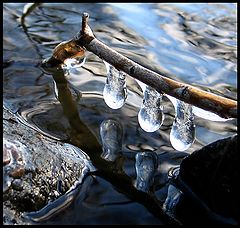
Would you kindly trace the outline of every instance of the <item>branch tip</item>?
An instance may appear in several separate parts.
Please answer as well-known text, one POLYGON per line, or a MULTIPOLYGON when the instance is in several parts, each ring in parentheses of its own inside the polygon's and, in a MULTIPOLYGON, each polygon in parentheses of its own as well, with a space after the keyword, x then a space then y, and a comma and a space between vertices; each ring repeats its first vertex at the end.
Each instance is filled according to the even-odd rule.
POLYGON ((85 12, 84 11, 83 16, 84 19, 87 18, 85 19, 89 18, 89 14, 85 12))
POLYGON ((82 14, 82 28, 81 33, 82 35, 86 33, 86 29, 88 22, 89 14, 85 12, 82 14))

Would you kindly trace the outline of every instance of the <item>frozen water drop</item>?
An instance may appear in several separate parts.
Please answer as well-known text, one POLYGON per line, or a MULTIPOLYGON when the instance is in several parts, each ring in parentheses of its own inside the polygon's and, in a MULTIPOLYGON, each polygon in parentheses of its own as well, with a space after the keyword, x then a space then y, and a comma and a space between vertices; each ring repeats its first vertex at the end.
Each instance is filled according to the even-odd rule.
POLYGON ((122 107, 125 103, 125 101, 127 97, 127 91, 126 87, 125 74, 121 71, 117 70, 116 68, 104 61, 107 71, 107 78, 105 86, 103 92, 103 97, 105 102, 110 108, 114 109, 118 109, 122 107))
MULTIPOLYGON (((192 110, 193 114, 204 119, 211 120, 211 121, 215 121, 224 122, 232 119, 234 118, 230 118, 226 119, 221 117, 216 114, 197 107, 196 106, 192 106, 192 110)), ((173 104, 176 109, 177 102, 177 99, 169 95, 165 95, 173 104)))
POLYGON ((162 100, 162 94, 160 94, 154 89, 148 86, 147 86, 144 92, 143 104, 142 105, 138 114, 138 120, 141 127, 144 131, 149 132, 153 132, 159 129, 161 126, 163 122, 164 118, 163 108, 161 104, 162 100))
POLYGON ((75 58, 70 58, 66 59, 62 65, 62 69, 64 70, 67 75, 72 73, 76 73, 77 70, 83 66, 86 60, 86 57, 82 58, 83 57, 77 57, 75 58))
POLYGON ((170 141, 172 145, 176 150, 180 151, 184 151, 188 149, 191 146, 195 139, 195 133, 194 116, 192 112, 192 106, 189 104, 183 102, 183 101, 178 100, 177 99, 175 108, 176 114, 172 127, 170 134, 170 141))
POLYGON ((121 153, 122 147, 123 130, 121 124, 117 121, 112 119, 108 119, 103 121, 100 126, 100 133, 102 144, 103 152, 100 156, 106 160, 111 161, 117 160, 116 159, 119 155, 121 153))
POLYGON ((154 181, 154 176, 158 166, 158 158, 156 153, 154 152, 140 152, 136 154, 136 161, 135 165, 137 177, 134 183, 135 188, 136 188, 141 191, 146 192, 148 192, 154 181))

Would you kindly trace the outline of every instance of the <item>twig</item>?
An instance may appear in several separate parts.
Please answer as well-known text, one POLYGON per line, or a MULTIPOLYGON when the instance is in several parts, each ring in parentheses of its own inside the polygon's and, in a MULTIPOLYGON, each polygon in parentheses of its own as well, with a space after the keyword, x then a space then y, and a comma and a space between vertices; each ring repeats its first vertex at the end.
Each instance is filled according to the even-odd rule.
POLYGON ((237 102, 233 100, 222 97, 202 90, 187 84, 181 83, 158 74, 142 66, 127 58, 115 51, 110 48, 94 37, 88 24, 88 20, 89 16, 87 13, 84 13, 82 19, 83 23, 82 34, 79 38, 79 42, 84 44, 84 46, 87 50, 92 52, 112 65, 118 69, 124 72, 148 85, 154 88, 159 92, 165 93, 178 99, 203 109, 209 111, 213 112, 224 118, 237 117, 237 102), (89 40, 91 42, 86 42, 89 40))
POLYGON ((83 12, 82 21, 82 30, 73 40, 79 45, 86 48, 88 51, 92 52, 98 56, 105 61, 112 65, 119 70, 120 70, 135 78, 157 90, 158 92, 167 94, 178 99, 195 106, 214 113, 224 118, 237 118, 237 101, 222 97, 209 92, 207 92, 193 86, 173 80, 150 70, 146 68, 127 58, 109 47, 97 39, 94 35, 91 29, 88 25, 89 14, 83 12))
POLYGON ((82 21, 82 28, 81 33, 82 35, 87 33, 86 29, 88 24, 87 25, 88 22, 89 14, 88 14, 84 12, 82 17, 84 18, 82 21))
MULTIPOLYGON (((24 32, 32 45, 36 51, 36 52, 39 57, 39 59, 42 59, 42 56, 38 46, 36 45, 35 41, 34 41, 29 33, 27 26, 25 24, 25 18, 30 14, 38 7, 43 3, 28 3, 24 5, 23 13, 20 18, 20 22, 24 32)), ((39 60, 38 61, 39 63, 39 60)))

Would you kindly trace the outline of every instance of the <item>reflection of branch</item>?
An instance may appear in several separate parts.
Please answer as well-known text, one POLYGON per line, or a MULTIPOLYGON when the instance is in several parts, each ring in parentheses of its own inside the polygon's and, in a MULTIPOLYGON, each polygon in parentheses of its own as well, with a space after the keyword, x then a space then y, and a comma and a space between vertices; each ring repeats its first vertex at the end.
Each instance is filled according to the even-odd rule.
POLYGON ((182 224, 180 222, 174 218, 169 216, 165 213, 164 212, 162 208, 162 204, 160 202, 154 194, 148 194, 142 191, 137 190, 133 185, 133 183, 130 177, 123 173, 119 174, 120 173, 114 173, 105 169, 106 170, 99 170, 94 173, 95 174, 104 178, 104 179, 108 181, 116 187, 118 191, 124 194, 133 201, 138 202, 145 206, 154 216, 165 222, 169 224, 176 225, 182 224))
POLYGON ((68 82, 66 79, 62 70, 60 70, 53 73, 53 77, 57 87, 58 93, 58 99, 62 106, 64 115, 65 115, 69 122, 70 126, 76 131, 72 134, 76 140, 78 137, 78 147, 79 147, 84 151, 88 152, 91 146, 91 151, 95 151, 96 153, 101 151, 101 147, 97 141, 96 138, 81 120, 79 116, 77 105, 77 103, 74 99, 70 90, 68 82))
POLYGON ((138 202, 143 205, 155 216, 163 220, 167 223, 174 224, 179 224, 179 222, 165 214, 163 211, 161 203, 156 197, 155 195, 139 191, 133 186, 133 180, 129 176, 124 173, 122 169, 123 163, 123 158, 121 157, 113 162, 105 160, 101 156, 102 151, 102 147, 95 136, 88 128, 82 120, 80 119, 76 103, 73 98, 67 81, 62 70, 52 72, 58 91, 58 98, 62 106, 65 115, 69 121, 72 128, 76 130, 75 137, 71 137, 71 143, 76 146, 80 148, 89 155, 92 163, 96 168, 98 170, 92 173, 94 175, 100 176, 115 186, 118 190, 126 195, 130 199, 138 202))
POLYGON ((27 3, 24 7, 23 13, 20 19, 21 25, 23 29, 24 32, 33 46, 36 50, 36 51, 40 58, 41 60, 42 56, 40 55, 40 51, 38 47, 32 39, 28 32, 28 30, 25 24, 25 17, 29 15, 32 11, 40 5, 42 4, 40 3, 27 3))
POLYGON ((42 4, 40 3, 28 3, 24 5, 23 13, 21 17, 21 24, 24 24, 25 17, 29 15, 32 11, 40 5, 42 4))

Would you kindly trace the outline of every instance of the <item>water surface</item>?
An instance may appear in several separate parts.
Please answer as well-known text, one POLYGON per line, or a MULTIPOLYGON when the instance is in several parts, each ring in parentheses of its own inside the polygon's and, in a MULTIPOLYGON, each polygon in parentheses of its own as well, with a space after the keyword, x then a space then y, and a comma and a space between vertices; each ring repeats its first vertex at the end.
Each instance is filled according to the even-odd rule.
MULTIPOLYGON (((118 164, 124 172, 133 182, 136 178, 135 163, 135 155, 139 152, 148 150, 156 152, 159 158, 158 173, 154 192, 160 203, 164 202, 166 195, 167 174, 170 168, 178 165, 183 157, 204 146, 219 139, 234 135, 237 130, 236 120, 221 122, 208 121, 195 116, 196 132, 196 139, 193 145, 185 152, 178 152, 174 150, 169 141, 169 136, 175 113, 173 105, 165 96, 164 100, 165 121, 159 130, 153 133, 144 132, 139 125, 137 116, 141 105, 143 93, 137 83, 127 75, 128 97, 124 106, 118 110, 112 110, 105 103, 102 96, 106 75, 105 64, 96 56, 88 51, 86 62, 82 68, 65 79, 61 76, 46 74, 40 67, 39 62, 50 56, 53 49, 61 41, 70 39, 80 30, 82 13, 87 11, 90 15, 90 25, 98 39, 128 57, 148 68, 182 82, 190 84, 222 96, 236 100, 237 96, 237 71, 236 4, 231 3, 217 4, 186 4, 150 3, 146 4, 120 3, 105 4, 101 3, 90 4, 64 3, 45 3, 37 5, 31 12, 23 17, 25 3, 4 3, 3 8, 3 98, 4 106, 19 117, 26 124, 44 134, 55 139, 70 143, 83 149, 98 165, 98 158, 102 152, 93 153, 94 148, 91 144, 95 139, 101 145, 99 132, 100 126, 104 120, 113 119, 119 122, 123 128, 122 155, 124 162, 118 164), (86 141, 82 142, 79 138, 79 132, 83 130, 86 141), (56 85, 62 99, 58 100, 55 93, 56 85)), ((53 224, 163 224, 164 220, 151 211, 150 206, 135 198, 123 191, 124 187, 119 186, 104 174, 91 177, 84 195, 80 194, 68 209, 44 223, 53 224)), ((105 173, 112 173, 112 167, 107 165, 105 173)))

